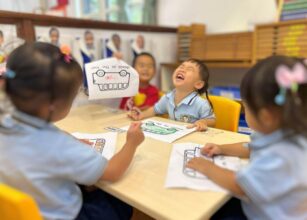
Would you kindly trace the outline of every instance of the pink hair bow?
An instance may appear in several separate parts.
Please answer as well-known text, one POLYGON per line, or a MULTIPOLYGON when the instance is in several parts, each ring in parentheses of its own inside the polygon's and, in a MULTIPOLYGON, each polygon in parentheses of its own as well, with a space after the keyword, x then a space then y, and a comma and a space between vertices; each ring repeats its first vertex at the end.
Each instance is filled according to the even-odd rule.
POLYGON ((301 101, 297 94, 298 88, 299 85, 302 84, 307 83, 307 74, 306 69, 302 64, 298 63, 296 64, 295 64, 291 71, 287 66, 283 65, 279 66, 276 71, 275 75, 276 81, 280 88, 280 89, 279 93, 275 96, 275 103, 278 105, 282 105, 285 103, 286 99, 286 92, 289 88, 294 96, 295 103, 301 104, 301 101))
POLYGON ((306 69, 302 64, 298 63, 296 64, 295 64, 292 70, 287 67, 288 66, 283 65, 277 68, 276 75, 275 73, 276 80, 279 86, 283 88, 290 89, 291 89, 292 92, 297 92, 298 88, 298 85, 301 84, 307 83, 307 74, 306 69))

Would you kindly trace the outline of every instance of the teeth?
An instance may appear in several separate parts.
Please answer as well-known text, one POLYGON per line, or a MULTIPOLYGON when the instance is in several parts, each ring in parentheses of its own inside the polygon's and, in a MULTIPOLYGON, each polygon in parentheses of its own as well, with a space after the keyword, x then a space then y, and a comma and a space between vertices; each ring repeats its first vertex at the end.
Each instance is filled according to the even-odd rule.
POLYGON ((98 84, 99 88, 99 90, 103 91, 106 90, 110 90, 125 89, 130 85, 127 83, 112 83, 108 84, 98 84))

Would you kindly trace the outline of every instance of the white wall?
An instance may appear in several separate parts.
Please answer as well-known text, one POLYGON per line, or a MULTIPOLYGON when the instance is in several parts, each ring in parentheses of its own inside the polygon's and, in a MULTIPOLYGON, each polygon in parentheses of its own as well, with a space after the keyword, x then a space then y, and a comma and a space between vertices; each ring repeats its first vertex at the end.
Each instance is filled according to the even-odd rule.
POLYGON ((24 12, 31 13, 35 10, 37 10, 40 6, 40 1, 38 0, 0 0, 0 10, 4 10, 20 12, 24 12))
MULTIPOLYGON (((148 49, 153 55, 156 58, 157 68, 156 74, 151 83, 159 87, 160 82, 160 78, 159 73, 160 63, 172 63, 176 61, 176 33, 158 33, 142 32, 128 31, 96 30, 92 30, 95 36, 96 41, 109 38, 115 33, 119 34, 121 38, 122 42, 121 46, 123 55, 124 56, 123 60, 131 65, 132 57, 132 52, 130 47, 130 43, 131 39, 135 39, 138 34, 142 34, 145 39, 145 44, 150 44, 148 49)), ((60 34, 60 43, 65 44, 73 48, 73 40, 77 37, 82 37, 85 29, 71 28, 59 28, 60 34)), ((35 27, 36 37, 40 37, 44 39, 49 39, 48 35, 49 27, 42 27, 39 26, 35 27)), ((118 107, 120 99, 104 99, 101 103, 108 105, 112 107, 118 107)))
POLYGON ((177 26, 182 24, 189 25, 192 23, 206 23, 208 33, 215 33, 234 32, 252 30, 254 24, 261 23, 265 23, 275 21, 276 17, 276 0, 158 0, 158 24, 166 26, 177 26))

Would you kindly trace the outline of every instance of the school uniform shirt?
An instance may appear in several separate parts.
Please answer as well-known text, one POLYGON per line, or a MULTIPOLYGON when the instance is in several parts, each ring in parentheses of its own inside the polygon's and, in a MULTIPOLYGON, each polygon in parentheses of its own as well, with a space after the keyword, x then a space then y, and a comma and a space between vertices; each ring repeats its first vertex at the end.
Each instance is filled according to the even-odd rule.
MULTIPOLYGON (((140 107, 138 108, 146 107, 150 107, 154 105, 159 99, 159 91, 156 86, 150 85, 146 86, 148 87, 142 88, 140 86, 139 91, 139 93, 145 94, 146 98, 143 104, 137 107, 140 107)), ((120 105, 120 109, 126 110, 130 110, 129 109, 127 105, 127 101, 131 98, 129 97, 124 97, 121 101, 120 105)))
POLYGON ((307 220, 307 174, 306 170, 307 164, 307 139, 301 135, 289 136, 289 134, 280 130, 268 135, 264 135, 258 134, 253 136, 249 145, 251 152, 251 158, 249 166, 241 170, 237 174, 237 181, 247 196, 247 200, 242 200, 242 206, 244 211, 248 218, 253 220, 282 219, 286 219, 307 220))
POLYGON ((98 154, 89 146, 81 142, 70 135, 63 132, 54 126, 41 119, 19 112, 14 112, 13 116, 1 115, 0 126, 0 181, 10 186, 18 189, 32 196, 38 204, 41 213, 46 220, 63 220, 74 219, 79 213, 82 203, 82 197, 81 192, 77 184, 91 185, 97 182, 102 175, 107 163, 107 159, 98 154))
POLYGON ((170 118, 174 120, 179 121, 190 123, 194 123, 196 121, 200 119, 209 118, 215 118, 213 111, 208 101, 199 96, 198 92, 193 92, 186 97, 176 106, 175 101, 175 89, 161 98, 158 103, 155 104, 154 109, 155 113, 159 115, 160 114, 168 114, 170 118))

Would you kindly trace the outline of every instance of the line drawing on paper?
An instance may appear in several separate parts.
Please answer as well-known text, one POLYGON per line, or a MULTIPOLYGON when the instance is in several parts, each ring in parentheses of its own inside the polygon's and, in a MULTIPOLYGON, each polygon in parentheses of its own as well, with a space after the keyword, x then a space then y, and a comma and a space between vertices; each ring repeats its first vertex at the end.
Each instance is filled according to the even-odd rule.
POLYGON ((122 70, 118 72, 107 72, 101 69, 99 69, 94 73, 93 74, 93 84, 98 85, 100 91, 119 90, 124 90, 128 88, 129 87, 130 79, 130 73, 125 70, 122 70))
MULTIPOLYGON (((203 157, 205 156, 201 156, 200 147, 196 147, 193 149, 189 149, 184 151, 183 164, 183 168, 182 170, 183 174, 184 174, 189 177, 201 179, 206 179, 208 178, 204 175, 198 172, 193 169, 189 168, 186 167, 186 165, 190 159, 194 158, 195 157, 203 157)), ((213 161, 213 158, 205 157, 208 160, 213 161)))
POLYGON ((90 142, 92 147, 94 148, 96 152, 101 153, 102 153, 106 143, 106 140, 103 138, 99 138, 95 139, 82 139, 89 142, 90 142))
POLYGON ((144 131, 155 134, 163 135, 167 135, 177 133, 175 132, 182 130, 179 128, 173 127, 165 125, 166 124, 161 124, 156 122, 150 121, 148 121, 142 125, 142 127, 143 131, 144 131))

